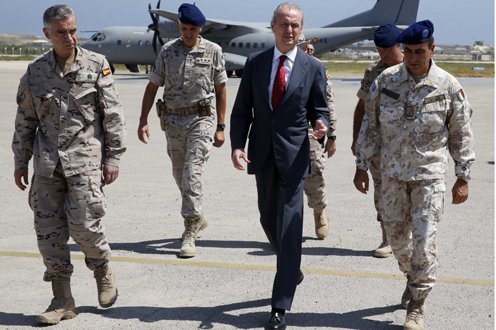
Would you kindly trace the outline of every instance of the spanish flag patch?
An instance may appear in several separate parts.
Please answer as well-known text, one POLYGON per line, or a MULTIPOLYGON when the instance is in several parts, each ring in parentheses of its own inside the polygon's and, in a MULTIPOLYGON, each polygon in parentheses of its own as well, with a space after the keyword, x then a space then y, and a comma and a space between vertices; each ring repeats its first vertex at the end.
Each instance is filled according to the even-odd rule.
POLYGON ((465 99, 465 95, 463 91, 464 90, 460 90, 457 94, 457 96, 460 101, 464 101, 465 99))
POLYGON ((102 73, 104 77, 110 74, 111 72, 110 68, 107 68, 103 70, 102 73))

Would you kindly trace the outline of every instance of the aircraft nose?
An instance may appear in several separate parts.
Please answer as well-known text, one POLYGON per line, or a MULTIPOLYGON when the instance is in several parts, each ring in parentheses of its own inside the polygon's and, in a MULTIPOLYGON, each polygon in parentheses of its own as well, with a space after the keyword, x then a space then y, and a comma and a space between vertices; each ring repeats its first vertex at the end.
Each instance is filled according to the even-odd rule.
POLYGON ((81 47, 91 51, 97 51, 99 47, 93 42, 89 41, 87 41, 82 44, 81 43, 81 47))

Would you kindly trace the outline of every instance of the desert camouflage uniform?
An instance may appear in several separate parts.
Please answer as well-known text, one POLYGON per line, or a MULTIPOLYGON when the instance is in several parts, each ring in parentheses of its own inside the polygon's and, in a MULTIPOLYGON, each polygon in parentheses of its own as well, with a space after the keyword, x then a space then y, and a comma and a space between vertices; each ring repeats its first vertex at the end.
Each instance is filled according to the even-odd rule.
POLYGON ((44 281, 50 281, 57 276, 70 277, 74 269, 70 261, 70 250, 67 244, 70 235, 84 252, 87 265, 92 271, 106 266, 110 257, 110 250, 101 221, 106 208, 101 168, 103 164, 119 166, 120 158, 125 149, 124 139, 126 134, 123 112, 108 64, 103 56, 78 47, 74 62, 66 74, 62 73, 51 50, 30 63, 19 85, 17 100, 18 106, 12 148, 15 154, 15 170, 27 170, 30 159, 34 157, 34 173, 29 195, 29 203, 34 213, 34 222, 40 251, 47 269, 44 276, 44 281))
MULTIPOLYGON (((361 88, 357 91, 357 96, 365 102, 370 91, 370 88, 374 81, 384 70, 388 68, 386 63, 380 60, 371 64, 367 67, 363 78, 361 82, 361 88)), ((378 150, 371 159, 371 163, 369 169, 374 182, 374 203, 377 213, 377 221, 382 221, 381 216, 381 197, 380 188, 381 184, 380 161, 380 145, 378 150)))
MULTIPOLYGON (((321 143, 317 140, 310 138, 310 165, 310 172, 305 179, 303 188, 308 200, 308 206, 317 212, 322 212, 328 204, 325 189, 325 180, 323 175, 325 167, 326 159, 321 143)), ((329 129, 327 133, 328 137, 335 135, 337 116, 334 107, 332 84, 328 77, 326 85, 326 97, 329 110, 329 129)), ((311 138, 314 132, 310 124, 309 123, 308 133, 311 138)))
POLYGON ((449 74, 436 66, 432 59, 431 66, 426 77, 417 84, 409 73, 405 64, 397 65, 386 70, 375 81, 366 104, 366 111, 357 144, 357 153, 356 164, 359 169, 366 170, 370 167, 370 160, 380 142, 381 146, 381 167, 382 179, 381 192, 383 196, 383 222, 395 257, 398 261, 400 270, 411 279, 409 285, 414 299, 425 298, 433 287, 437 276, 438 260, 436 241, 436 228, 443 210, 445 186, 444 179, 447 169, 449 152, 455 162, 455 173, 457 177, 467 181, 470 179, 470 170, 475 157, 471 120, 472 110, 458 81, 449 74))
POLYGON ((206 161, 208 160, 213 141, 213 136, 216 129, 215 120, 216 114, 214 105, 211 104, 212 114, 208 116, 200 116, 198 109, 198 103, 203 100, 212 100, 215 95, 215 86, 227 82, 227 75, 225 69, 225 64, 220 46, 200 37, 200 42, 192 49, 185 48, 180 37, 165 44, 158 56, 149 78, 150 82, 164 87, 164 100, 167 109, 165 117, 165 129, 167 141, 167 151, 172 163, 174 179, 181 192, 182 198, 182 206, 181 213, 184 219, 198 220, 201 216, 201 204, 203 191, 201 178, 206 161))

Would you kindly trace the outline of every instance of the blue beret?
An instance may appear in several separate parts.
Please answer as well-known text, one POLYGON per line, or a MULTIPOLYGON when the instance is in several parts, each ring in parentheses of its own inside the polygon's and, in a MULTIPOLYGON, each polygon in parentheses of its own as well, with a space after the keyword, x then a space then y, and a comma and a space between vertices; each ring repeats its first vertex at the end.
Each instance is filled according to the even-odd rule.
POLYGON ((434 31, 434 27, 433 23, 429 20, 425 20, 418 22, 414 23, 398 35, 397 42, 400 43, 414 45, 418 44, 427 43, 432 36, 434 31))
POLYGON ((186 24, 188 24, 196 26, 201 26, 206 23, 206 19, 205 17, 199 9, 199 8, 194 5, 185 3, 184 3, 179 7, 178 12, 178 17, 181 23, 186 24))
POLYGON ((374 33, 374 42, 377 47, 388 48, 392 47, 397 44, 396 40, 400 32, 398 28, 394 25, 390 24, 386 24, 380 26, 374 33))

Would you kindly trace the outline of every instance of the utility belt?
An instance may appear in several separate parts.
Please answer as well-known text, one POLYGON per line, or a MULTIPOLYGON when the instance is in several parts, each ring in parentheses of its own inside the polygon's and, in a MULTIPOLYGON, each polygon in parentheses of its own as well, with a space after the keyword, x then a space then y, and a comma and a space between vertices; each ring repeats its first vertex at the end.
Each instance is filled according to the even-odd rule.
POLYGON ((199 109, 200 109, 198 105, 196 105, 192 106, 183 108, 178 108, 174 109, 166 107, 166 114, 169 114, 181 116, 188 116, 190 115, 199 113, 199 109))
POLYGON ((157 114, 160 119, 161 129, 165 132, 165 114, 169 115, 188 116, 193 114, 197 114, 201 117, 210 116, 212 115, 211 100, 209 99, 204 99, 200 101, 196 104, 192 106, 183 108, 178 108, 174 109, 167 107, 165 102, 159 99, 156 104, 157 114))

